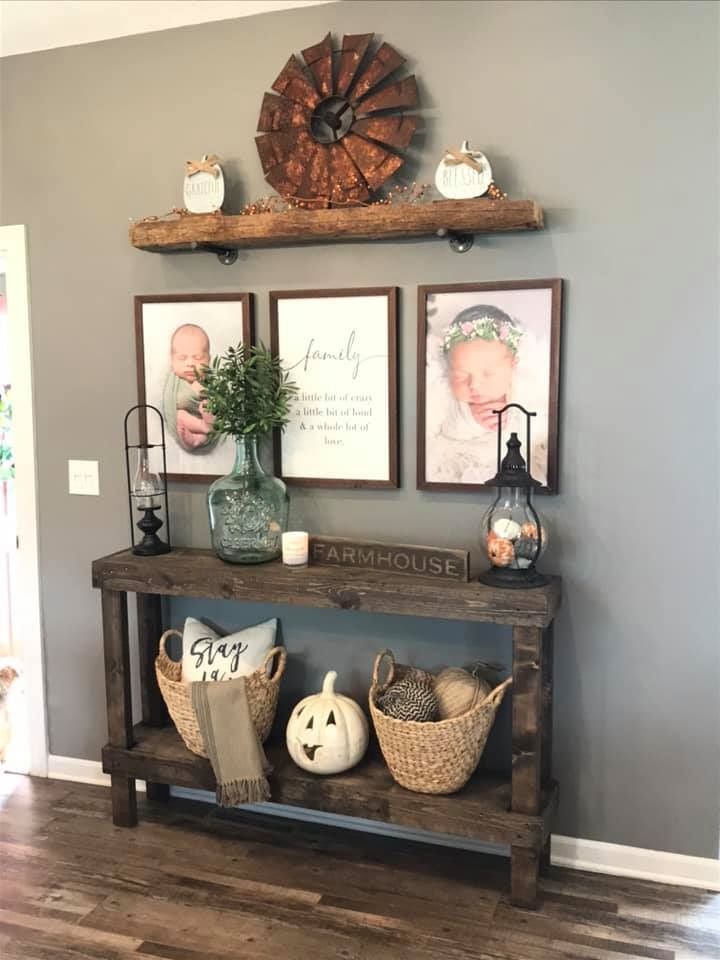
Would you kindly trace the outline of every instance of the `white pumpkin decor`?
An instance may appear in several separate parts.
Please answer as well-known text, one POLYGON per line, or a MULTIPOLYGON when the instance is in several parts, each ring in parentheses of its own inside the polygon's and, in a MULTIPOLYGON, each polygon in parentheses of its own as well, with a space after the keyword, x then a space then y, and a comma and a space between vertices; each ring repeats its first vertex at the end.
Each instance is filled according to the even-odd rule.
POLYGON ((487 192, 492 182, 492 170, 486 156, 478 151, 472 151, 466 139, 459 150, 447 150, 436 170, 435 184, 440 194, 449 199, 470 199, 482 196, 487 192))
POLYGON ((184 181, 183 200, 185 208, 192 213, 210 213, 220 210, 223 203, 225 190, 223 173, 216 155, 203 155, 202 161, 187 161, 184 181))
POLYGON ((368 746, 369 736, 367 719, 359 705, 350 698, 335 692, 336 671, 329 671, 325 676, 321 692, 307 697, 300 701, 293 710, 286 731, 287 748, 294 762, 302 768, 314 773, 327 775, 340 773, 353 767, 362 759, 368 746))

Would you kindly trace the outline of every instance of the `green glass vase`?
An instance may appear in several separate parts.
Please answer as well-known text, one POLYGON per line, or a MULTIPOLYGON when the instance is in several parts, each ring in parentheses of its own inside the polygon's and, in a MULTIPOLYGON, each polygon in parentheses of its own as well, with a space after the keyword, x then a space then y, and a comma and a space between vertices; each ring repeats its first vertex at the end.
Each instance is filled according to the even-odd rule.
POLYGON ((284 481, 267 473, 258 460, 256 436, 236 439, 236 458, 232 473, 213 482, 208 491, 208 505, 213 548, 220 558, 231 563, 252 564, 270 561, 281 555, 281 535, 287 528, 289 499, 284 481))

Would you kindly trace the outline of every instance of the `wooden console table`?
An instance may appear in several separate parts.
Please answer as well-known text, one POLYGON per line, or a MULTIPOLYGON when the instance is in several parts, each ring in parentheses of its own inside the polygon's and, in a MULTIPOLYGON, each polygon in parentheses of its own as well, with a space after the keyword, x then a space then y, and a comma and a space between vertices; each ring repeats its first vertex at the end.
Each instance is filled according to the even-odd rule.
POLYGON ((459 794, 436 797, 410 792, 396 785, 380 757, 369 755, 362 764, 345 774, 324 778, 298 769, 287 756, 283 743, 267 747, 273 767, 272 786, 274 802, 508 845, 511 849, 511 891, 514 904, 530 906, 536 903, 538 870, 549 855, 550 831, 559 793, 551 777, 552 723, 552 622, 560 602, 560 580, 555 577, 547 587, 525 591, 496 589, 481 584, 413 578, 396 574, 327 567, 287 568, 278 562, 255 566, 234 566, 223 563, 210 550, 179 549, 160 557, 143 559, 126 550, 93 562, 93 585, 101 590, 109 738, 103 750, 103 770, 111 776, 113 823, 128 827, 137 825, 135 779, 145 779, 150 799, 168 799, 169 785, 214 790, 215 782, 209 762, 187 751, 169 720, 155 677, 154 662, 162 629, 162 596, 186 596, 274 603, 511 625, 513 645, 512 730, 512 776, 506 780, 477 773, 459 794), (132 726, 127 604, 128 591, 137 595, 141 682, 142 724, 132 726))

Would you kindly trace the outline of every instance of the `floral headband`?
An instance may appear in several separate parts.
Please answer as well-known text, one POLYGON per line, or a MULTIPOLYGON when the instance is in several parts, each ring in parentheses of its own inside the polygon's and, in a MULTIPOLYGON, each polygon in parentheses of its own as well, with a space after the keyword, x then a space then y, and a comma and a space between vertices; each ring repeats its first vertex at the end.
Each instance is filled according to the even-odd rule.
POLYGON ((518 323, 505 314, 492 308, 473 307, 461 312, 444 331, 442 342, 442 352, 447 355, 455 344, 481 339, 487 341, 498 341, 506 345, 515 357, 524 332, 518 323))

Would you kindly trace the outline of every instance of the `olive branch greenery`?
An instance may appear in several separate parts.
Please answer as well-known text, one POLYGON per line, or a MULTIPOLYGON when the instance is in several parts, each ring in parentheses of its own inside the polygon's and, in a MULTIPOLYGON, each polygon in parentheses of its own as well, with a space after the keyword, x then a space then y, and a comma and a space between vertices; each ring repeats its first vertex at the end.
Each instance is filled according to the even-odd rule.
POLYGON ((213 433, 227 435, 240 439, 244 437, 262 437, 276 428, 282 428, 288 422, 291 404, 299 389, 283 369, 279 358, 275 357, 263 344, 249 347, 242 343, 235 347, 230 347, 224 355, 215 357, 209 366, 198 371, 198 378, 203 386, 203 397, 207 411, 214 416, 213 433))

